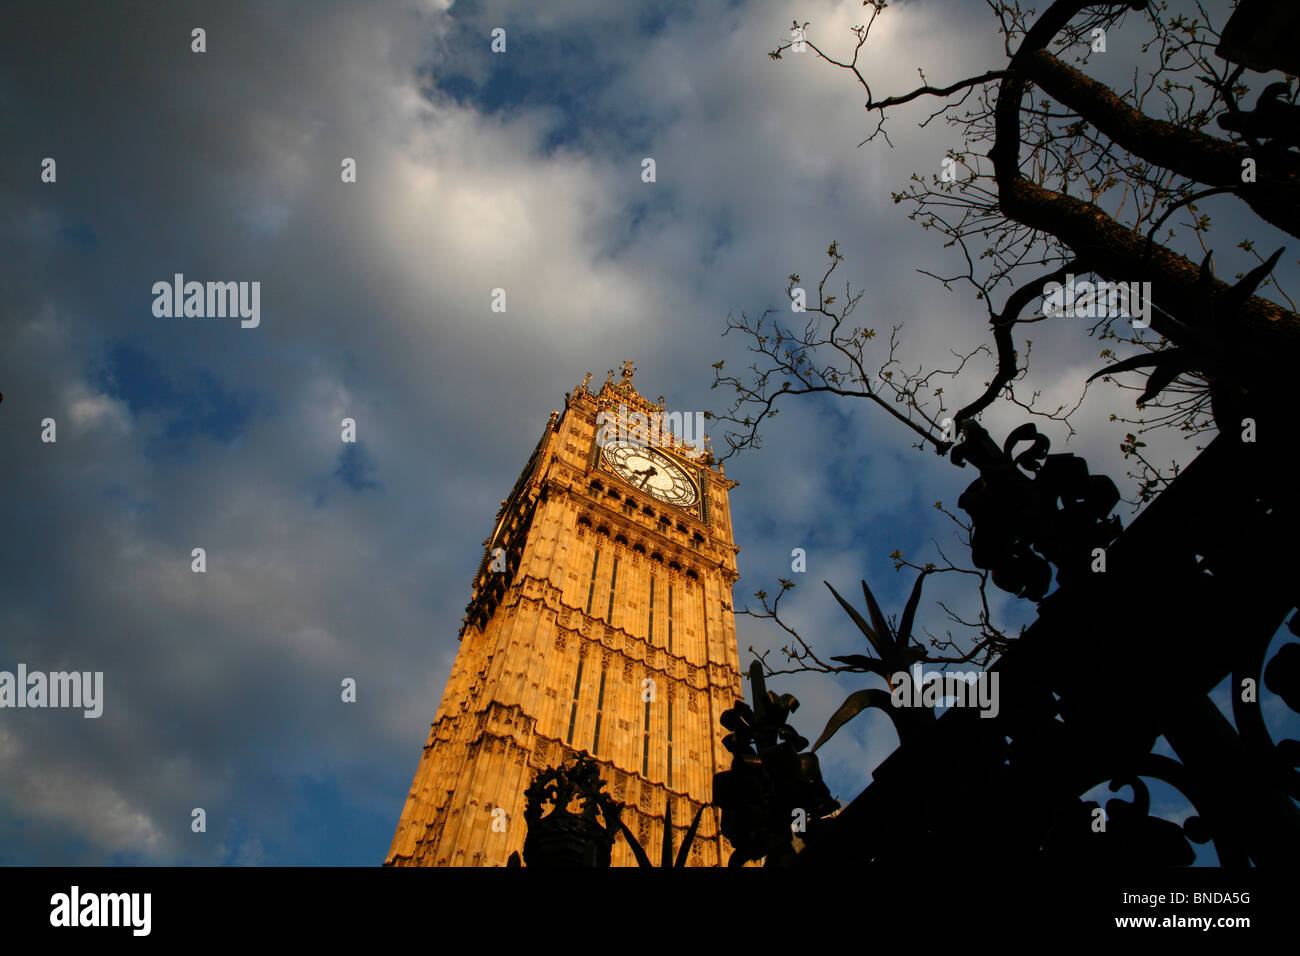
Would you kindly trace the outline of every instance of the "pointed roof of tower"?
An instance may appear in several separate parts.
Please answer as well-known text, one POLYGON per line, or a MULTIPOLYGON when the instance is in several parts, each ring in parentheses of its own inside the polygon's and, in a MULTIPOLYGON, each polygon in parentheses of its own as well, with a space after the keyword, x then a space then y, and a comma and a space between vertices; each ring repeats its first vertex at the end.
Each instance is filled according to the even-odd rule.
POLYGON ((641 395, 631 381, 636 370, 634 363, 628 360, 621 364, 621 378, 615 382, 615 369, 608 370, 606 380, 597 393, 592 393, 589 386, 592 376, 589 372, 574 393, 578 395, 584 394, 593 396, 598 407, 602 409, 613 409, 623 404, 629 412, 640 411, 648 414, 654 412, 663 412, 666 407, 664 398, 661 394, 654 402, 641 395))

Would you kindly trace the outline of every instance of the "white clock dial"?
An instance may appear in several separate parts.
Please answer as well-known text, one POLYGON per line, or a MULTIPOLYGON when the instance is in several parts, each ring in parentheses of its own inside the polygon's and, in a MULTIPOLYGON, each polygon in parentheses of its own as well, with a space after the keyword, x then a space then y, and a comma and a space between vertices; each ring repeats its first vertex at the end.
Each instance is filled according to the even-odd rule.
POLYGON ((670 457, 652 448, 629 442, 609 442, 604 447, 604 457, 610 468, 624 480, 645 491, 660 501, 684 507, 694 504, 698 498, 696 486, 686 471, 670 457))

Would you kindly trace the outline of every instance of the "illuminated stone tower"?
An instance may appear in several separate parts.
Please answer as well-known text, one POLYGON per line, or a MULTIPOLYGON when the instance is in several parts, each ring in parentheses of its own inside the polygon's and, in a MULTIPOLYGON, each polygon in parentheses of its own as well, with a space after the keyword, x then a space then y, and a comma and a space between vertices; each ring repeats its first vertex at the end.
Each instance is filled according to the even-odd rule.
MULTIPOLYGON (((541 439, 501 510, 475 579, 456 657, 389 851, 386 865, 499 866, 524 845, 524 791, 537 769, 557 765, 584 750, 595 756, 613 799, 628 805, 622 818, 656 860, 666 806, 671 813, 676 848, 699 807, 711 799, 713 774, 731 767, 718 717, 742 695, 731 601, 737 574, 725 474, 709 465, 697 419, 664 413, 663 402, 648 402, 632 387, 632 363, 624 363, 621 382, 611 376, 596 395, 583 382, 546 424, 541 439)), ((718 832, 718 811, 709 808, 702 817, 689 865, 724 865, 732 848, 718 832)), ((614 844, 613 866, 637 865, 622 837, 614 844)))

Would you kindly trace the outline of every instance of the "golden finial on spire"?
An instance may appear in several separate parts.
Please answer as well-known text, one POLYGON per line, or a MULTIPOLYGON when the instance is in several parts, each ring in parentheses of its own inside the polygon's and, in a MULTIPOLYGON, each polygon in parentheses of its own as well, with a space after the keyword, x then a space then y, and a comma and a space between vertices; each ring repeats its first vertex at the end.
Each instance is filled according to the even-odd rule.
POLYGON ((622 380, 620 384, 627 385, 631 384, 631 379, 635 371, 635 366, 631 360, 625 360, 622 364, 622 380))

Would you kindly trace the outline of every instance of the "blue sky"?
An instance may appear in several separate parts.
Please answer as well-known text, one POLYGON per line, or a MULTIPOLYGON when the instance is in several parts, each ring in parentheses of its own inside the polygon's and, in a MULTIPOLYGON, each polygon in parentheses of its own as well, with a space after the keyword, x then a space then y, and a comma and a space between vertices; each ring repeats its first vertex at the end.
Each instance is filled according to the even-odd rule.
MULTIPOLYGON (((722 335, 728 314, 782 307, 788 274, 819 275, 831 240, 846 257, 837 275, 868 291, 859 314, 880 330, 903 322, 905 357, 922 364, 986 340, 981 306, 916 274, 952 266, 950 254, 889 199, 913 170, 934 168, 953 135, 904 111, 890 124, 896 148, 857 145, 868 130, 852 78, 808 58, 768 59, 797 14, 811 37, 845 53, 862 9, 857 3, 573 3, 421 2, 277 4, 65 4, 58 18, 29 3, 0 10, 0 240, 4 253, 0 428, 9 531, 0 542, 0 666, 105 671, 105 716, 6 710, 0 720, 0 863, 375 864, 382 862, 457 646, 456 633, 485 534, 548 417, 581 378, 633 359, 641 389, 680 410, 720 409, 711 363, 744 364, 743 342, 722 335), (179 272, 192 279, 261 281, 262 322, 153 316, 151 286, 179 272), (339 702, 341 678, 357 679, 357 704, 339 702), (356 419, 358 443, 340 445, 342 418, 356 419), (58 443, 40 443, 40 421, 56 418, 58 443), (340 182, 341 158, 357 159, 357 183, 340 182), (192 548, 206 549, 208 573, 190 573, 192 548), (38 180, 45 156, 58 160, 56 184, 38 180), (191 833, 192 808, 207 810, 208 832, 191 833), (207 53, 190 51, 193 27, 207 29, 207 53), (493 28, 507 29, 507 52, 490 52, 493 28), (507 289, 507 312, 490 311, 492 289, 507 289), (641 182, 643 157, 656 159, 657 182, 641 182)), ((789 575, 791 549, 805 548, 809 567, 782 606, 823 654, 858 652, 860 638, 820 582, 852 595, 865 577, 888 612, 900 611, 913 581, 888 558, 896 548, 919 561, 956 542, 935 501, 951 506, 973 475, 913 449, 910 435, 870 407, 812 399, 782 410, 761 450, 727 463, 742 575, 735 603, 789 575)), ((1000 41, 982 4, 921 0, 891 4, 868 67, 882 85, 910 89, 917 65, 956 79, 1000 61, 1000 41)), ((1111 412, 1130 410, 1133 394, 1093 387, 1071 438, 1051 430, 1055 450, 1075 451, 1131 493, 1111 412)), ((833 793, 851 800, 896 742, 885 718, 875 714, 846 727, 820 754, 833 793)), ((1036 329, 1032 386, 1073 403, 1100 348, 1077 328, 1036 329)), ((802 701, 795 725, 812 740, 855 682, 800 674, 771 683, 802 701)), ((769 627, 738 617, 740 656, 784 643, 769 627)), ((974 596, 957 581, 935 579, 926 595, 970 609, 974 596)), ((997 593, 994 613, 1012 629, 1030 620, 1030 606, 997 593)), ((1190 459, 1190 445, 1175 437, 1151 441, 1157 459, 1190 459)), ((1014 409, 991 409, 984 423, 997 436, 1022 420, 1014 409)), ((1227 241, 1218 251, 1221 275, 1253 264, 1227 241)), ((1117 70, 1139 37, 1111 36, 1117 70)), ((919 624, 942 633, 943 612, 928 602, 919 624)))

